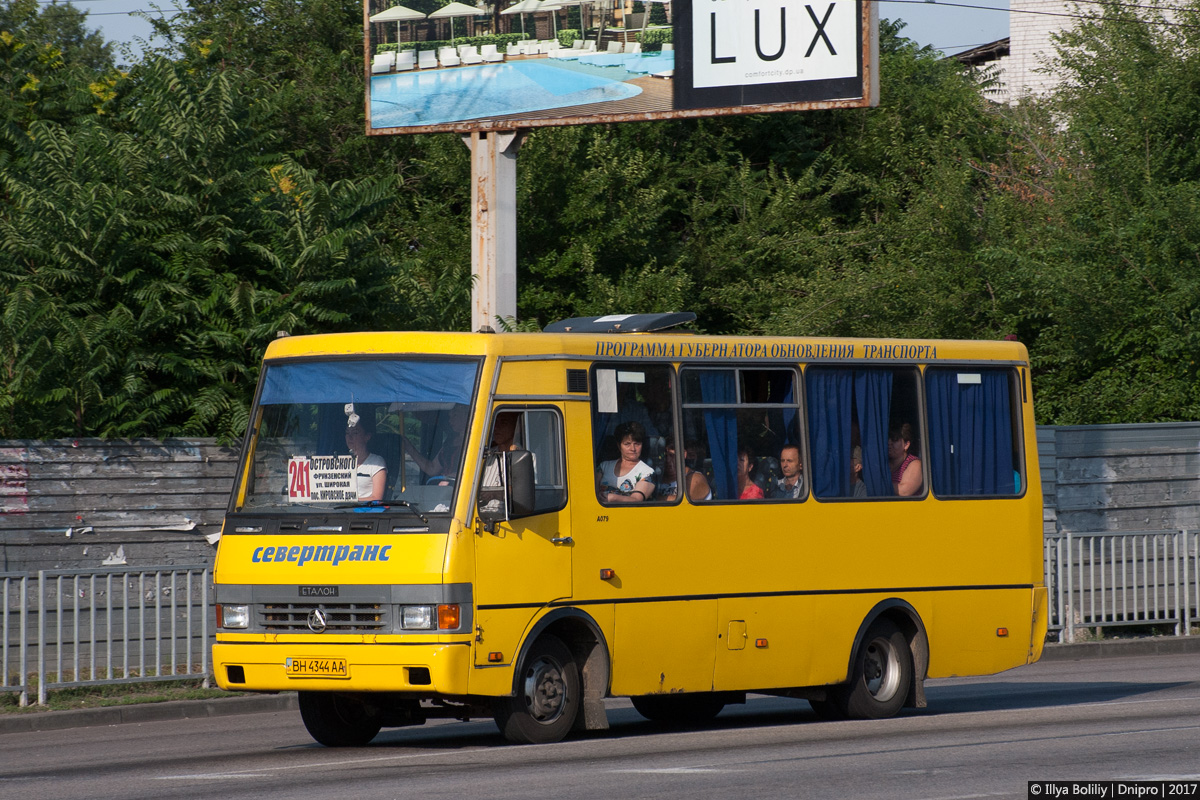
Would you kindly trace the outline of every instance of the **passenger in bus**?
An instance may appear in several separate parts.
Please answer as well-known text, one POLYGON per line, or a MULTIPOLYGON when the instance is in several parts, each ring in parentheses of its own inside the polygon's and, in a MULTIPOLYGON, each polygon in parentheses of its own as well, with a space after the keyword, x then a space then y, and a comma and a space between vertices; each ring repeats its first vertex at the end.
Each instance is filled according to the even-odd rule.
POLYGON ((517 450, 518 446, 516 440, 517 429, 520 416, 520 412, 500 412, 496 417, 493 426, 493 432, 482 482, 483 487, 495 487, 501 485, 499 459, 503 452, 517 450))
POLYGON ((857 499, 866 498, 869 496, 865 483, 862 478, 862 449, 859 445, 852 448, 851 459, 851 496, 857 499))
POLYGON ((921 493, 923 481, 921 462, 915 453, 916 447, 911 424, 904 423, 889 430, 888 446, 889 466, 895 493, 900 496, 913 496, 921 493))
POLYGON ((748 446, 743 445, 738 452, 738 469, 737 473, 738 489, 738 497, 742 500, 759 500, 765 497, 763 490, 754 482, 754 475, 756 470, 753 453, 748 446))
MULTIPOLYGON (((712 491, 707 479, 703 474, 691 467, 692 459, 700 450, 697 443, 690 441, 685 444, 684 456, 686 493, 689 499, 694 502, 712 500, 712 491)), ((673 503, 679 494, 676 460, 676 449, 672 440, 666 447, 662 480, 656 489, 655 499, 673 503)))
POLYGON ((426 455, 406 437, 402 437, 407 450, 407 454, 428 477, 427 483, 441 485, 449 485, 456 479, 468 416, 467 406, 460 404, 456 404, 451 407, 446 416, 448 430, 434 451, 426 455))
POLYGON ((782 447, 779 458, 779 466, 782 477, 773 481, 767 496, 774 499, 798 499, 802 497, 804 492, 804 482, 800 451, 796 445, 787 444, 782 447))
POLYGON ((358 501, 383 500, 387 477, 386 463, 383 457, 370 451, 370 441, 374 434, 374 421, 370 415, 363 415, 356 423, 348 426, 345 433, 345 439, 347 447, 356 460, 355 483, 358 501))
POLYGON ((641 453, 646 440, 646 429, 637 421, 626 421, 617 426, 615 430, 620 455, 618 459, 601 462, 597 470, 597 492, 601 501, 609 503, 644 502, 654 494, 653 469, 641 460, 641 453))

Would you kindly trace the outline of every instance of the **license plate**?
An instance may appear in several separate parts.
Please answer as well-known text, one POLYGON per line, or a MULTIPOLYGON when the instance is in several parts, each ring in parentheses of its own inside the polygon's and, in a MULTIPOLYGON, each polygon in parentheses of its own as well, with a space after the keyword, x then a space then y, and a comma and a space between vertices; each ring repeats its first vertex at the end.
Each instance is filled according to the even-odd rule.
POLYGON ((285 662, 286 674, 290 677, 314 677, 344 679, 349 678, 347 660, 342 658, 312 657, 286 657, 285 662))

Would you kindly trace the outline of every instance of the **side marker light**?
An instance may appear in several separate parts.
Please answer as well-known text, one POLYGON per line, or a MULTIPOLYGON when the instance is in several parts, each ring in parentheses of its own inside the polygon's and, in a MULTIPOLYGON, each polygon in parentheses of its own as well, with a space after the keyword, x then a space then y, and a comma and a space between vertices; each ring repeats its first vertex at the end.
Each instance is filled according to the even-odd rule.
POLYGON ((488 663, 499 663, 503 661, 503 654, 500 652, 488 652, 488 663))
POLYGON ((768 640, 764 638, 759 638, 755 640, 755 644, 756 648, 768 648, 768 640))
POLYGON ((1005 627, 1001 627, 996 629, 996 635, 1001 638, 1008 637, 1009 633, 1009 629, 1005 627))

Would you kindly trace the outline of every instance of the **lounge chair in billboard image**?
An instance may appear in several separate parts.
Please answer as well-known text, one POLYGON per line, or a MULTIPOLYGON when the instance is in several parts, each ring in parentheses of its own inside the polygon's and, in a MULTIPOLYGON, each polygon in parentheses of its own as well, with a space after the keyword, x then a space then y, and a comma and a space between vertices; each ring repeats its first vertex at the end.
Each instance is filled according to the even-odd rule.
POLYGON ((375 55, 371 67, 372 74, 389 73, 395 65, 396 54, 393 50, 375 55))

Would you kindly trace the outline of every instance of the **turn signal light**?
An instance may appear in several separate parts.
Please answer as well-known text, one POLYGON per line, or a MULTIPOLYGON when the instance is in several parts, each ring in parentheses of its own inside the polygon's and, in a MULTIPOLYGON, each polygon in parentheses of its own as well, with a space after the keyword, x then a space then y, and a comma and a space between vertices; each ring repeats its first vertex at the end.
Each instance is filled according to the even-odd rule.
POLYGON ((444 604, 438 606, 437 610, 438 618, 438 628, 445 630, 450 630, 457 629, 460 625, 460 606, 456 604, 444 604))
POLYGON ((488 652, 488 663, 499 663, 503 661, 503 654, 500 652, 488 652))
POLYGON ((600 576, 601 580, 611 580, 616 576, 615 570, 607 568, 600 569, 600 576))
POLYGON ((1001 638, 1008 637, 1009 633, 1009 629, 1005 627, 1001 627, 996 629, 996 635, 1001 638))

